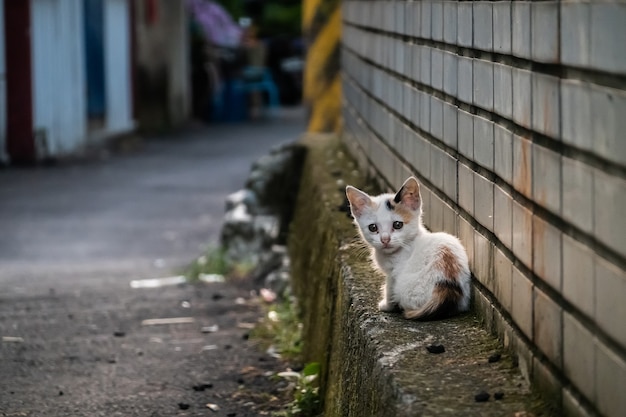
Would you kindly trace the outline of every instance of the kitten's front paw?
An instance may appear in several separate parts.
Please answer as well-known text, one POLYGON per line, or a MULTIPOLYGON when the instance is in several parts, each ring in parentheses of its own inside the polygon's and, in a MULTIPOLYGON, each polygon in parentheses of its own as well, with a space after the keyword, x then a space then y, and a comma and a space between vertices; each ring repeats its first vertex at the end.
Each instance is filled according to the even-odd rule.
POLYGON ((379 310, 385 312, 391 312, 395 310, 396 309, 396 305, 392 303, 389 303, 385 300, 381 300, 378 305, 379 310))

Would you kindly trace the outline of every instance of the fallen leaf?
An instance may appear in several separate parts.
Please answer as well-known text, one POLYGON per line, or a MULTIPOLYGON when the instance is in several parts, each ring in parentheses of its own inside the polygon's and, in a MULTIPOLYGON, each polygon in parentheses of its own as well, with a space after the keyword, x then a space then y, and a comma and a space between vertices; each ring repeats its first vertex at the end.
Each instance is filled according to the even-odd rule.
POLYGON ((198 279, 203 282, 208 283, 221 283, 225 282, 225 279, 223 275, 217 274, 199 274, 198 279))
POLYGON ((202 347, 202 351, 206 351, 219 349, 217 345, 207 345, 202 347))
POLYGON ((261 288, 260 293, 261 297, 265 302, 270 303, 274 302, 276 300, 277 296, 275 292, 271 290, 266 288, 261 288))
POLYGON ((205 405, 207 406, 206 407, 215 412, 219 411, 220 409, 220 408, 217 404, 209 403, 205 405))
POLYGON ((174 318, 164 318, 148 319, 141 321, 141 326, 162 325, 183 324, 194 323, 195 319, 192 317, 176 317, 174 318))
POLYGON ((23 343, 24 341, 25 340, 21 337, 5 336, 2 337, 2 342, 7 343, 23 343))
POLYGON ((219 329, 219 327, 216 323, 215 325, 202 327, 201 330, 202 333, 213 333, 218 331, 219 329))

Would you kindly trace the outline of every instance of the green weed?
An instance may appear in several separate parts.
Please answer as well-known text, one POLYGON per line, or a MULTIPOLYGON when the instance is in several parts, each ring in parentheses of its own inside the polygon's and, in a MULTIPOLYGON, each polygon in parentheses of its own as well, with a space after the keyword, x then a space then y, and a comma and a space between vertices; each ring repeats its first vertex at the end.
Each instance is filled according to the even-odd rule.
POLYGON ((314 362, 306 365, 301 372, 295 372, 291 371, 278 373, 277 376, 284 378, 290 381, 293 389, 294 397, 293 401, 288 405, 286 410, 277 413, 273 413, 273 417, 314 417, 320 414, 320 408, 321 404, 319 396, 319 387, 317 381, 320 371, 320 363, 314 362))
POLYGON ((225 278, 243 278, 249 275, 253 269, 253 265, 243 262, 234 262, 228 258, 225 250, 221 247, 210 247, 206 252, 195 260, 187 267, 183 273, 189 281, 198 281, 204 275, 220 275, 225 278))
POLYGON ((251 337, 259 341, 262 347, 275 352, 288 359, 297 359, 301 353, 302 345, 302 324, 299 316, 295 299, 289 299, 270 305, 264 319, 255 327, 251 333, 251 337))

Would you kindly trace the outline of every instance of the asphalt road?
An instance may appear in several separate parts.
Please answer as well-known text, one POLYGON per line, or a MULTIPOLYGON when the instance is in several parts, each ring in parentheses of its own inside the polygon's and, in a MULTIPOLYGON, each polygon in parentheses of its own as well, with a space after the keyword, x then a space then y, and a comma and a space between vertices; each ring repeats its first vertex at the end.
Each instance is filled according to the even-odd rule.
POLYGON ((130 152, 36 168, 15 168, 0 170, 0 337, 0 416, 96 416, 259 415, 258 403, 272 400, 263 374, 281 364, 257 351, 245 338, 246 324, 258 320, 259 308, 250 298, 248 288, 229 284, 180 285, 151 289, 130 289, 131 280, 175 275, 209 245, 218 242, 226 196, 242 187, 252 162, 276 145, 296 140, 305 127, 301 109, 284 111, 275 120, 241 125, 191 126, 180 132, 146 139, 138 149, 130 152), (192 323, 169 325, 142 325, 143 319, 189 317, 192 323), (218 324, 218 332, 202 333, 200 328, 218 324), (205 404, 217 404, 221 409, 212 412, 205 404), (248 302, 234 302, 239 296, 248 302))

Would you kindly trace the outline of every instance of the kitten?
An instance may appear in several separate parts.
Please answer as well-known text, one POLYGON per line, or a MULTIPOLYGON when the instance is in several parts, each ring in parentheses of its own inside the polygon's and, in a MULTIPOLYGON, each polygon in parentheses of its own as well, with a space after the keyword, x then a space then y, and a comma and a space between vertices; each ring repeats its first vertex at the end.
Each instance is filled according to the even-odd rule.
POLYGON ((443 318, 469 309, 470 293, 470 274, 467 255, 463 246, 457 238, 447 233, 431 233, 423 226, 421 216, 421 199, 418 181, 410 176, 396 194, 383 194, 373 197, 351 186, 346 186, 346 194, 350 204, 351 211, 363 239, 373 248, 372 258, 375 263, 386 275, 385 283, 382 288, 382 299, 378 306, 380 311, 392 311, 398 307, 404 311, 404 317, 408 319, 425 320, 434 320, 443 318))

